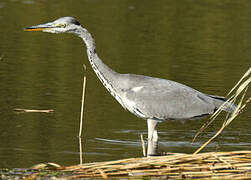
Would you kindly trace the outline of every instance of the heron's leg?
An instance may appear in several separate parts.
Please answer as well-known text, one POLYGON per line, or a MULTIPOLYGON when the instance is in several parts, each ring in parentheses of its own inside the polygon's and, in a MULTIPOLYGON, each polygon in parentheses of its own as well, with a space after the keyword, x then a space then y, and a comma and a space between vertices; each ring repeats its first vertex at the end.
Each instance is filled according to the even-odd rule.
POLYGON ((147 152, 147 156, 154 156, 158 154, 157 152, 158 148, 158 140, 157 127, 158 121, 150 119, 147 120, 148 128, 148 143, 147 152))
POLYGON ((147 120, 148 130, 148 140, 154 141, 158 141, 157 127, 158 121, 150 119, 147 120))

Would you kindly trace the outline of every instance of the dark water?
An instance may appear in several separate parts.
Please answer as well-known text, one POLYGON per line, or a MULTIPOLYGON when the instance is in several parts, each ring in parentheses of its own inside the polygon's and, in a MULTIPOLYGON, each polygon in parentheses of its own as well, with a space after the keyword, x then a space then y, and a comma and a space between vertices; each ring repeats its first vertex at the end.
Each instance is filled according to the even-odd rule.
MULTIPOLYGON (((140 74, 171 79, 188 85, 203 92, 210 94, 225 95, 239 79, 250 66, 251 58, 251 1, 209 0, 152 1, 116 0, 51 1, 45 0, 38 1, 32 0, 1 0, 0 5, 0 148, 0 167, 27 167, 42 162, 54 162, 64 165, 79 164, 78 135, 83 73, 82 63, 87 64, 87 82, 84 131, 84 162, 99 161, 140 156, 142 155, 139 136, 141 132, 146 136, 146 122, 135 117, 122 109, 118 103, 110 96, 94 74, 88 62, 83 42, 73 35, 65 34, 56 35, 38 32, 23 32, 24 27, 47 22, 62 16, 74 16, 92 33, 96 40, 97 50, 103 61, 118 72, 140 74), (54 109, 55 113, 15 113, 15 108, 38 109, 54 109)), ((202 119, 194 121, 162 123, 159 127, 160 145, 160 151, 169 152, 181 152, 192 153, 219 129, 222 120, 218 120, 194 145, 190 143, 197 130, 206 120, 202 119)), ((251 150, 251 136, 250 113, 248 109, 228 127, 218 139, 208 146, 207 151, 214 151, 251 150)))

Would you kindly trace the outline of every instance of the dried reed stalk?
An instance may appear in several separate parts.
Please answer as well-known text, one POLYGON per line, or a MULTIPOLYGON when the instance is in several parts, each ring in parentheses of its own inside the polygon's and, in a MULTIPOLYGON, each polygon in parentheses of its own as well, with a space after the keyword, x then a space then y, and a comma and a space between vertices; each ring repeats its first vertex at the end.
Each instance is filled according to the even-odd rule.
POLYGON ((18 108, 20 109, 15 109, 15 111, 29 113, 51 113, 55 111, 52 109, 45 110, 31 109, 22 109, 18 108))
POLYGON ((141 140, 142 150, 143 152, 143 156, 146 157, 146 151, 145 144, 143 136, 143 134, 140 134, 141 140))
MULTIPOLYGON (((83 81, 82 94, 81 109, 80 121, 79 132, 79 150, 80 166, 83 162, 83 158, 82 145, 82 138, 81 140, 83 125, 83 121, 84 107, 85 97, 86 81, 86 76, 84 73, 83 81)), ((84 72, 86 73, 86 67, 83 63, 84 72)))
POLYGON ((247 90, 251 81, 251 68, 249 68, 247 72, 243 75, 236 85, 232 88, 228 94, 228 96, 231 95, 231 97, 224 103, 222 105, 210 118, 208 122, 207 122, 200 128, 198 133, 195 136, 192 142, 194 142, 194 141, 202 131, 206 129, 216 118, 219 114, 219 113, 223 111, 225 105, 229 103, 229 104, 233 104, 235 103, 237 98, 242 94, 242 95, 237 105, 235 110, 231 114, 226 116, 226 120, 223 123, 221 127, 216 134, 212 137, 206 142, 198 149, 193 153, 196 154, 198 153, 204 148, 213 140, 220 134, 221 134, 224 129, 239 115, 250 101, 251 98, 249 98, 244 102, 245 95, 247 94, 247 90), (236 92, 232 95, 231 94, 236 88, 236 92))
MULTIPOLYGON (((81 108, 80 123, 79 133, 79 137, 83 136, 82 135, 83 120, 84 108, 85 95, 86 83, 86 76, 84 73, 83 82, 82 95, 81 108)), ((86 72, 86 67, 83 63, 84 72, 86 72)))
POLYGON ((83 163, 83 156, 82 143, 82 139, 79 135, 78 139, 79 137, 79 158, 80 160, 79 161, 81 166, 83 163))

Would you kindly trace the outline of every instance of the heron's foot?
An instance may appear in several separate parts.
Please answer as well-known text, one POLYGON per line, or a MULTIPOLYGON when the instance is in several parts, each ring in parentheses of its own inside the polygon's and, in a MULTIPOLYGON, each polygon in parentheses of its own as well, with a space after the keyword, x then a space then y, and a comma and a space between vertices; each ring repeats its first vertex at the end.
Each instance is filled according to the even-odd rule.
POLYGON ((160 156, 162 155, 158 153, 156 154, 147 154, 147 157, 155 157, 160 156))

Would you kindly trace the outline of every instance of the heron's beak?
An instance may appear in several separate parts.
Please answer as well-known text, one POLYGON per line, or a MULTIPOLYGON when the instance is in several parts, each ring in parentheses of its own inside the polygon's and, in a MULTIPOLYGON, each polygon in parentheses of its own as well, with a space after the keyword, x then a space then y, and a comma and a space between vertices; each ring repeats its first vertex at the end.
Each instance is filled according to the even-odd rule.
POLYGON ((55 28, 52 23, 45 23, 47 24, 42 24, 29 27, 25 28, 24 31, 41 31, 50 29, 55 28))

